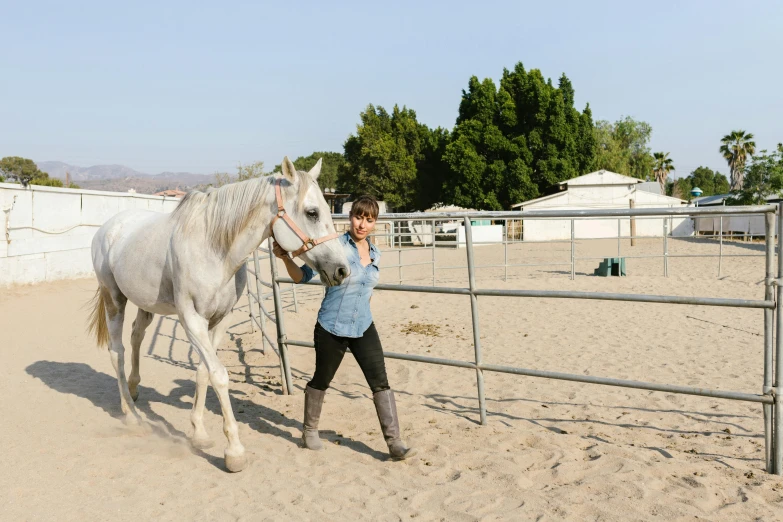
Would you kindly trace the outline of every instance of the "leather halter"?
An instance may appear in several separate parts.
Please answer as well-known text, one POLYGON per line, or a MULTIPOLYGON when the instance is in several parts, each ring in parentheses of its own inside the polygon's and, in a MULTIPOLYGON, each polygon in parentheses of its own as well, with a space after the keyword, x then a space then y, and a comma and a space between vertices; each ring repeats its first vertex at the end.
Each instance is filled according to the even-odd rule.
POLYGON ((275 182, 275 192, 278 209, 277 213, 269 225, 270 229, 270 234, 274 239, 274 233, 273 226, 278 219, 282 218, 292 231, 302 240, 303 244, 299 249, 289 253, 292 257, 296 257, 322 243, 340 237, 342 233, 335 233, 315 239, 309 238, 294 222, 289 216, 285 210, 282 196, 281 185, 282 178, 278 178, 275 182))

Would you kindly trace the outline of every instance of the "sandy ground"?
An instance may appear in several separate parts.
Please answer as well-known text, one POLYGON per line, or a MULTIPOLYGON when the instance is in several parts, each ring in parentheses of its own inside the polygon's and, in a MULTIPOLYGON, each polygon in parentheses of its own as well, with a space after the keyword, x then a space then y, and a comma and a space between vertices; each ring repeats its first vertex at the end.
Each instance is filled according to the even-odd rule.
MULTIPOLYGON (((299 444, 304 387, 314 367, 312 349, 290 348, 296 394, 281 395, 278 359, 250 329, 246 299, 240 302, 220 356, 230 371, 232 400, 250 461, 247 470, 231 475, 223 469, 224 440, 218 402, 211 390, 207 400, 206 427, 217 444, 207 451, 192 450, 188 443, 196 357, 175 319, 155 317, 143 344, 139 409, 148 422, 146 430, 128 428, 122 423, 116 381, 107 352, 98 350, 84 332, 85 304, 96 287, 91 279, 2 290, 0 296, 0 408, 3 471, 0 475, 0 520, 783 520, 783 479, 763 472, 763 425, 760 405, 729 401, 486 373, 488 426, 479 425, 474 371, 392 360, 387 362, 407 440, 421 450, 418 457, 403 463, 388 461, 366 384, 353 358, 347 356, 326 399, 321 426, 327 449, 320 453, 303 450, 299 444)), ((546 299, 479 298, 484 361, 499 364, 760 393, 762 382, 762 312, 757 310, 546 299)), ((550 263, 546 266, 510 269, 505 283, 502 268, 478 269, 481 287, 552 289, 763 298, 763 257, 724 258, 720 280, 717 276, 717 258, 671 259, 667 279, 660 259, 629 260, 627 279, 592 277, 597 261, 579 261, 575 282, 568 279, 569 245, 515 245, 508 250, 511 263, 550 263)), ((371 305, 387 351, 473 360, 469 299, 461 296, 377 292, 371 305)), ((286 297, 289 337, 310 340, 321 289, 303 287, 298 293, 298 313, 294 313, 290 293, 286 297)), ((717 254, 716 243, 690 240, 670 243, 670 253, 717 254)), ((577 256, 616 255, 616 242, 579 242, 577 256)), ((405 282, 431 284, 431 267, 424 265, 403 270, 405 282)), ((437 249, 438 266, 465 264, 465 250, 437 249)), ((661 252, 660 240, 622 247, 625 254, 644 255, 661 252)), ((477 248, 478 264, 495 264, 503 260, 502 248, 477 248)), ((439 284, 460 285, 466 281, 462 270, 439 270, 439 284)), ((761 254, 760 244, 737 243, 725 247, 726 254, 761 254)), ((404 263, 431 260, 431 251, 404 252, 404 263)), ((396 267, 382 271, 385 282, 398 279, 396 267)), ((386 253, 382 264, 396 264, 397 253, 386 253)))

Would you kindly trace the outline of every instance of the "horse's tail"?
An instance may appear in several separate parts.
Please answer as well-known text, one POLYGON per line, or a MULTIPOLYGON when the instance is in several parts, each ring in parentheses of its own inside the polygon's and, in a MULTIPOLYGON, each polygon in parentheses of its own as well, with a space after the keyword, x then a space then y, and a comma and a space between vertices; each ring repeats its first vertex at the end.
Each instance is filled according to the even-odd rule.
POLYGON ((108 346, 109 340, 109 335, 106 318, 106 308, 105 304, 106 294, 103 287, 99 286, 94 296, 90 302, 92 309, 89 317, 88 330, 90 334, 95 336, 98 347, 108 346))

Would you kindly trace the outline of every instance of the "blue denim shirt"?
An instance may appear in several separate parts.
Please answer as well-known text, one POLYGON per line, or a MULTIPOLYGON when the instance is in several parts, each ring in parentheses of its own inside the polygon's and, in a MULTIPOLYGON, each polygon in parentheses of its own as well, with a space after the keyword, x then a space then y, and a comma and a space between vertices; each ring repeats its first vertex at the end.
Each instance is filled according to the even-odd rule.
MULTIPOLYGON (((379 262, 381 255, 380 251, 370 243, 370 253, 371 263, 363 268, 358 249, 348 231, 337 239, 343 246, 350 265, 351 275, 343 281, 342 285, 327 287, 318 315, 318 321, 322 327, 336 336, 356 338, 361 337, 373 322, 370 306, 370 301, 373 291, 379 280, 379 262)), ((301 283, 309 282, 315 275, 313 270, 305 264, 301 268, 304 274, 301 283)))

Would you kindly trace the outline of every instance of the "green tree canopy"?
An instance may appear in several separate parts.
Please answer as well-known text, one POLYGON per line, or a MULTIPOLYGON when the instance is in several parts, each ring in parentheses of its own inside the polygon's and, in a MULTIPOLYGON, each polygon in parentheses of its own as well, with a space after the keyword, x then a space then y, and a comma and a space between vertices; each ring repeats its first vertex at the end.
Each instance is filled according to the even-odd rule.
POLYGON ((757 155, 752 156, 749 164, 744 165, 742 189, 734 192, 731 203, 740 205, 761 204, 765 203, 767 197, 773 194, 781 194, 783 190, 783 146, 778 145, 777 149, 770 154, 764 149, 757 155))
POLYGON ((415 112, 405 107, 401 109, 396 105, 390 113, 380 106, 369 105, 365 111, 361 113, 356 135, 349 136, 345 143, 345 163, 338 168, 338 190, 356 195, 369 194, 386 202, 389 207, 400 210, 411 210, 417 205, 419 176, 417 167, 427 159, 426 149, 430 141, 422 125, 418 123, 415 112))
MULTIPOLYGON (((322 159, 322 165, 321 172, 318 179, 318 184, 322 189, 338 187, 339 169, 344 165, 345 161, 343 154, 336 152, 314 152, 307 156, 301 156, 295 159, 293 163, 297 170, 308 171, 317 163, 318 159, 322 159)), ((280 172, 282 168, 280 163, 274 167, 273 172, 280 172)))
POLYGON ((419 129, 422 145, 420 158, 417 164, 417 188, 416 209, 423 210, 430 208, 437 203, 444 203, 443 187, 448 177, 448 166, 444 159, 444 155, 451 138, 449 131, 440 127, 432 129, 421 123, 419 129))
POLYGON ((655 152, 653 156, 654 163, 653 168, 653 175, 658 182, 661 188, 661 193, 665 193, 667 182, 669 175, 672 171, 676 170, 673 164, 673 160, 669 157, 669 153, 655 152))
POLYGON ((700 166, 691 173, 689 177, 693 188, 697 187, 701 189, 704 196, 725 194, 729 192, 729 182, 725 175, 705 167, 700 166))
POLYGON ((637 121, 630 117, 625 117, 613 123, 603 120, 596 122, 593 132, 596 145, 596 155, 590 170, 599 170, 603 169, 641 179, 649 179, 653 170, 653 157, 648 146, 653 128, 646 122, 637 121))
POLYGON ((725 175, 705 167, 701 166, 691 172, 689 176, 680 178, 667 184, 667 194, 679 198, 689 200, 691 199, 690 192, 693 188, 700 188, 702 191, 702 196, 711 196, 729 193, 729 182, 725 175))
POLYGON ((33 160, 20 157, 11 156, 0 159, 0 174, 12 180, 15 180, 25 186, 30 184, 48 186, 62 187, 63 184, 61 180, 54 178, 50 178, 48 174, 39 169, 33 160))
POLYGON ((470 79, 467 91, 463 91, 457 122, 443 158, 449 169, 444 188, 444 198, 447 202, 466 207, 495 210, 507 208, 512 204, 530 199, 552 190, 558 182, 583 174, 593 161, 595 144, 592 128, 592 116, 588 105, 581 113, 574 108, 574 90, 569 79, 564 74, 556 87, 536 69, 526 71, 520 62, 512 71, 504 70, 498 89, 490 78, 480 81, 476 76, 470 79))
POLYGON ((40 176, 41 172, 33 160, 20 157, 9 156, 5 157, 0 160, 0 173, 9 178, 25 185, 29 184, 33 178, 40 176))
POLYGON ((744 167, 747 159, 755 153, 755 143, 753 134, 747 133, 743 130, 736 130, 723 137, 721 141, 722 144, 719 150, 728 164, 730 169, 731 185, 731 190, 736 191, 742 190, 743 186, 743 178, 745 171, 744 167))

